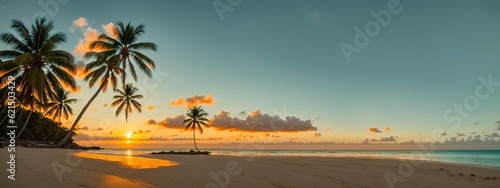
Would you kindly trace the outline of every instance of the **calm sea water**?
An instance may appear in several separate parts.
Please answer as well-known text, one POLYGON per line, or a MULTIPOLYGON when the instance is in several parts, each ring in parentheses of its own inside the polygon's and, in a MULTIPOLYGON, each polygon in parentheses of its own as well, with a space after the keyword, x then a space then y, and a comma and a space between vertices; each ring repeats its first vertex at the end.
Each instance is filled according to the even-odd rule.
MULTIPOLYGON (((491 167, 500 168, 500 150, 441 150, 431 151, 409 150, 390 151, 386 150, 358 150, 354 151, 350 150, 256 150, 210 150, 213 155, 247 156, 303 156, 326 157, 349 157, 372 158, 386 158, 407 159, 411 159, 464 164, 491 167)), ((164 151, 177 150, 175 149, 157 149, 139 148, 135 149, 112 148, 108 149, 88 152, 97 153, 119 155, 143 155, 155 151, 164 151)))

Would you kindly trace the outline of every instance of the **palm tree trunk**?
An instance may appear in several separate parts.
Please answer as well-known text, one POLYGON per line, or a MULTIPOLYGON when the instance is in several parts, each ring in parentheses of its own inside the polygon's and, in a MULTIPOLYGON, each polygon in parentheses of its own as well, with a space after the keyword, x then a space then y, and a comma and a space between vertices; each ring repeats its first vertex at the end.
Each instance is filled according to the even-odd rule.
POLYGON ((196 144, 195 131, 197 130, 193 130, 193 132, 194 144, 197 151, 199 151, 199 149, 198 149, 196 144))
POLYGON ((72 133, 79 121, 80 120, 87 109, 93 101, 98 95, 102 90, 107 83, 103 83, 96 92, 91 98, 88 102, 84 107, 76 119, 72 126, 67 133, 64 138, 55 145, 52 146, 55 147, 60 147, 67 142, 67 141, 72 135, 72 133))
POLYGON ((5 130, 6 130, 4 134, 4 128, 3 130, 4 126, 2 126, 3 122, 7 119, 8 116, 5 116, 0 123, 0 127, 1 125, 2 129, 0 129, 0 137, 5 136, 3 135, 7 133, 7 129, 5 125, 5 130))
MULTIPOLYGON (((7 131, 7 127, 6 129, 7 126, 4 127, 6 128, 4 133, 2 128, 2 131, 0 133, 0 137, 6 135, 7 131)), ((0 123, 0 127, 5 121, 6 119, 7 121, 8 116, 6 115, 2 120, 0 123)), ((14 113, 16 116, 19 108, 20 107, 17 107, 13 109, 15 110, 14 113)), ((4 108, 7 109, 7 107, 4 108)))
POLYGON ((25 129, 33 112, 33 101, 31 104, 31 108, 27 118, 23 126, 18 134, 17 134, 15 139, 17 140, 21 135, 25 129))

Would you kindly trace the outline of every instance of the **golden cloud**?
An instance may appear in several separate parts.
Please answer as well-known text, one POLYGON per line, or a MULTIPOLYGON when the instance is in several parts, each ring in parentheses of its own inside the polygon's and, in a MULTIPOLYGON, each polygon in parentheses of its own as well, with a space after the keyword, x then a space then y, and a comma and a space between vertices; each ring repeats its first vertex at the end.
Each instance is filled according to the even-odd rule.
MULTIPOLYGON (((84 38, 83 39, 79 39, 79 44, 76 46, 74 51, 73 52, 74 54, 79 56, 83 56, 85 53, 90 51, 90 44, 93 42, 98 40, 100 34, 97 30, 90 27, 88 27, 83 34, 84 38)), ((94 51, 99 52, 103 50, 99 49, 94 49, 91 51, 94 51)))
POLYGON ((208 96, 204 94, 200 96, 196 95, 194 95, 188 98, 184 99, 181 95, 176 101, 172 101, 171 100, 170 105, 175 106, 184 106, 185 108, 189 108, 194 106, 205 105, 212 105, 217 101, 213 99, 213 95, 211 92, 208 96))
POLYGON ((111 22, 105 25, 102 25, 103 28, 106 34, 107 35, 111 37, 116 39, 116 35, 115 37, 114 34, 116 29, 115 25, 111 22))
POLYGON ((370 128, 367 130, 371 133, 379 133, 383 132, 379 130, 378 127, 374 127, 376 128, 370 128))

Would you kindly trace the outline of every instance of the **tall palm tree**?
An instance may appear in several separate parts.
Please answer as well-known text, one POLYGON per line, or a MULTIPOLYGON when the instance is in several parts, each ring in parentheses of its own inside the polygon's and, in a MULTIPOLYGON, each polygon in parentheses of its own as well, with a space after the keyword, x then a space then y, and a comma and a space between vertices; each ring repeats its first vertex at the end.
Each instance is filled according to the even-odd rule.
POLYGON ((127 121, 128 123, 128 114, 132 112, 132 105, 137 111, 142 112, 141 108, 142 106, 138 101, 137 103, 136 99, 142 99, 143 97, 142 95, 138 94, 135 93, 139 90, 130 83, 128 83, 123 87, 123 91, 118 89, 114 91, 118 93, 118 95, 113 96, 113 99, 117 99, 111 104, 112 107, 117 106, 119 106, 118 107, 115 114, 117 117, 121 112, 121 111, 125 110, 126 123, 127 121))
MULTIPOLYGON (((140 50, 148 50, 157 51, 157 45, 150 42, 137 42, 138 37, 145 33, 144 28, 146 27, 142 24, 133 27, 130 22, 126 24, 122 22, 117 22, 116 27, 112 31, 112 36, 108 36, 104 33, 99 36, 98 40, 91 43, 89 48, 92 50, 96 49, 103 50, 101 53, 120 58, 119 65, 125 71, 128 65, 131 74, 135 81, 137 81, 137 74, 134 66, 138 66, 141 71, 151 79, 152 71, 155 67, 155 62, 150 58, 139 51, 140 50)), ((125 84, 126 74, 122 74, 122 80, 124 86, 125 84)))
POLYGON ((129 22, 126 26, 121 22, 116 22, 118 27, 113 29, 113 36, 108 36, 102 33, 99 37, 98 40, 91 43, 90 48, 92 50, 98 50, 102 51, 98 53, 92 51, 85 54, 86 59, 92 58, 101 59, 101 60, 86 65, 86 70, 96 69, 87 75, 85 80, 89 80, 89 85, 93 85, 103 74, 106 75, 101 78, 100 87, 82 110, 65 137, 55 146, 59 147, 66 143, 81 118, 90 104, 97 96, 100 91, 105 91, 109 83, 116 90, 116 76, 121 76, 123 85, 125 83, 126 73, 126 66, 129 65, 129 69, 135 81, 137 78, 135 68, 131 62, 133 61, 150 79, 152 75, 152 71, 155 67, 155 63, 152 59, 140 52, 140 50, 148 50, 157 51, 157 45, 150 42, 137 42, 138 38, 145 32, 144 25, 132 26, 129 22), (102 84, 104 79, 107 84, 102 84), (106 63, 105 67, 101 66, 106 63))
POLYGON ((85 59, 94 58, 96 59, 86 65, 84 70, 87 74, 84 79, 84 80, 89 82, 89 87, 93 87, 99 80, 99 87, 95 94, 93 95, 76 118, 68 132, 62 140, 57 143, 54 147, 60 147, 67 142, 72 135, 75 128, 79 121, 90 105, 95 99, 101 91, 105 92, 108 87, 113 87, 111 88, 116 89, 117 85, 117 75, 123 74, 123 70, 117 66, 118 64, 119 58, 115 57, 110 58, 104 54, 102 54, 95 52, 87 52, 85 55, 85 59))
POLYGON ((203 129, 201 125, 202 125, 207 128, 209 128, 208 122, 210 121, 206 118, 208 115, 208 113, 204 111, 201 107, 202 106, 195 106, 191 108, 190 108, 186 114, 186 119, 182 122, 186 125, 185 130, 189 130, 193 131, 193 135, 194 143, 196 150, 199 151, 197 147, 196 142, 195 133, 197 129, 199 130, 201 135, 203 133, 203 129))
POLYGON ((20 94, 20 101, 29 104, 30 113, 17 137, 19 137, 27 124, 35 107, 35 101, 39 101, 44 104, 48 101, 53 90, 60 88, 64 85, 72 89, 76 89, 76 83, 72 75, 76 72, 73 56, 68 52, 56 48, 66 41, 65 34, 60 32, 52 33, 54 27, 52 22, 47 21, 45 18, 37 18, 29 29, 21 20, 12 20, 11 28, 15 30, 17 35, 10 33, 4 33, 0 35, 0 40, 12 48, 9 50, 4 50, 0 51, 0 58, 7 60, 0 63, 0 87, 4 87, 10 82, 9 77, 15 77, 16 89, 20 94))
POLYGON ((69 99, 69 94, 71 93, 61 88, 55 90, 53 96, 52 101, 47 104, 47 110, 44 115, 48 115, 51 116, 54 121, 57 117, 60 124, 61 122, 61 117, 63 117, 67 120, 71 114, 72 116, 73 114, 73 110, 70 106, 69 104, 76 103, 78 99, 69 99))

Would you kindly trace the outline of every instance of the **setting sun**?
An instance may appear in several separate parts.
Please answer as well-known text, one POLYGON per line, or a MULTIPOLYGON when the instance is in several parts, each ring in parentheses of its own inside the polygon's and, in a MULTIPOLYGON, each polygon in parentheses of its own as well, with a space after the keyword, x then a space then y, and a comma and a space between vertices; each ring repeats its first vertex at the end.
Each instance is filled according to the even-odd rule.
POLYGON ((134 134, 130 131, 124 134, 129 140, 133 135, 134 134))

